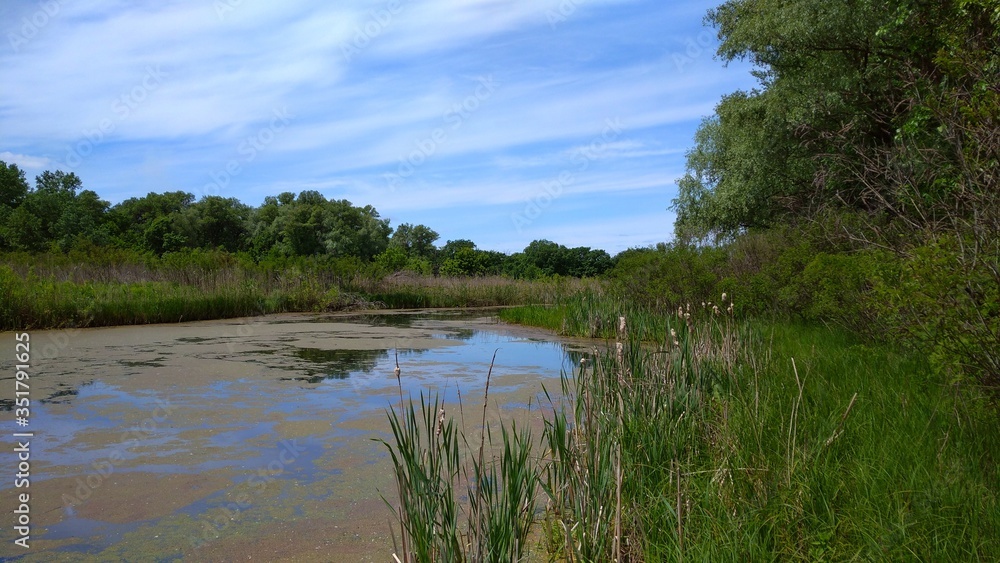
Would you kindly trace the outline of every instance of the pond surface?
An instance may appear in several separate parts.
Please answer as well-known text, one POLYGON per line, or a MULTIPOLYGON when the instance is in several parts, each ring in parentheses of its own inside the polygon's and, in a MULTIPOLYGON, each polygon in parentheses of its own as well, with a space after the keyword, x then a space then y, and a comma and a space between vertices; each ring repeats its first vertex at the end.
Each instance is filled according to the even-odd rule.
POLYGON ((27 561, 121 560, 136 561, 206 560, 391 561, 393 516, 382 496, 394 503, 396 492, 386 447, 374 439, 390 439, 386 409, 399 403, 400 397, 441 394, 449 414, 464 423, 471 440, 478 440, 486 377, 495 351, 487 419, 518 419, 540 434, 542 416, 539 406, 549 405, 541 387, 558 392, 560 372, 570 370, 589 349, 588 343, 564 341, 540 331, 502 325, 481 313, 409 311, 375 315, 285 315, 180 324, 32 332, 31 413, 29 428, 16 427, 12 410, 14 333, 0 333, 0 350, 4 350, 0 413, 12 452, 15 431, 31 431, 31 537, 28 551, 14 544, 13 517, 16 495, 27 490, 14 488, 15 454, 3 455, 7 475, 0 483, 0 504, 7 516, 1 527, 0 558, 27 561), (392 372, 398 360, 402 375, 399 385, 392 372))

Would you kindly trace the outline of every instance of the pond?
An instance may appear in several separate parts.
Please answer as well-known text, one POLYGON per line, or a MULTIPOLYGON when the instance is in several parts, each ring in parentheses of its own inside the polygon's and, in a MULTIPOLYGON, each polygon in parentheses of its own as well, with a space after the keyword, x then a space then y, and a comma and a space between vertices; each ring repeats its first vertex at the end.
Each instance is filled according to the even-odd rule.
MULTIPOLYGON (((15 454, 6 454, 0 501, 10 521, 3 524, 0 557, 21 560, 124 560, 135 561, 208 560, 385 561, 391 559, 393 516, 383 497, 394 503, 396 492, 386 447, 376 439, 390 439, 386 410, 405 397, 438 394, 445 399, 448 415, 463 421, 471 440, 478 440, 486 379, 495 352, 487 416, 491 421, 516 419, 540 435, 543 408, 549 408, 542 387, 558 392, 560 372, 569 371, 592 346, 587 342, 558 339, 545 332, 499 324, 485 313, 400 311, 355 316, 294 314, 179 324, 32 332, 29 427, 15 426, 13 369, 5 369, 0 415, 11 432, 30 432, 30 488, 14 488, 15 454), (30 490, 30 550, 14 544, 13 513, 18 495, 30 490), (398 362, 402 373, 398 385, 393 371, 398 362)), ((14 333, 0 333, 5 366, 13 366, 14 333)))

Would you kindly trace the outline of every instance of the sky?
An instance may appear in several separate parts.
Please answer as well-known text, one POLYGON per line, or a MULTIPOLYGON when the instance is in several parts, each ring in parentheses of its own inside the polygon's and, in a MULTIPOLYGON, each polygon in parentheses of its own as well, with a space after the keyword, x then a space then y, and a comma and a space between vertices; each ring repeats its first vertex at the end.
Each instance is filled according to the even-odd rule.
POLYGON ((354 0, 201 0, 197 1, 43 0, 3 3, 0 12, 4 42, 0 47, 0 160, 18 164, 31 178, 45 170, 74 171, 88 188, 113 204, 152 192, 184 190, 197 196, 218 195, 259 207, 266 196, 306 190, 376 208, 392 224, 425 224, 441 234, 440 240, 471 239, 482 249, 517 252, 536 239, 617 251, 672 240, 674 215, 669 208, 697 127, 726 93, 755 86, 747 64, 716 59, 717 35, 702 19, 717 2, 674 3, 661 0, 354 0))

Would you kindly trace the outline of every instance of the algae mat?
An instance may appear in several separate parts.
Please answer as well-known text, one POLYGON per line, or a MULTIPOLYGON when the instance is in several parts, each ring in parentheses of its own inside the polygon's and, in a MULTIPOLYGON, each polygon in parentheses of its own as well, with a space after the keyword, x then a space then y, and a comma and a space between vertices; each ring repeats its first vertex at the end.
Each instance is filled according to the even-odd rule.
POLYGON ((8 521, 2 525, 0 558, 20 560, 122 560, 139 561, 202 560, 387 561, 393 552, 393 516, 382 497, 393 503, 396 494, 386 448, 376 440, 390 438, 386 409, 399 403, 400 391, 392 371, 399 360, 403 396, 440 393, 453 417, 469 410, 465 428, 474 436, 481 411, 486 376, 493 353, 497 353, 490 393, 489 420, 518 418, 537 431, 541 426, 542 385, 557 390, 560 371, 569 370, 587 350, 587 343, 558 340, 542 332, 500 325, 482 313, 399 311, 375 315, 284 315, 179 324, 29 332, 31 345, 26 397, 30 399, 27 426, 19 426, 15 390, 15 333, 0 333, 0 349, 5 350, 0 419, 8 430, 0 503, 8 521), (16 544, 22 494, 28 494, 28 549, 16 544), (17 487, 18 447, 29 441, 27 486, 17 487))

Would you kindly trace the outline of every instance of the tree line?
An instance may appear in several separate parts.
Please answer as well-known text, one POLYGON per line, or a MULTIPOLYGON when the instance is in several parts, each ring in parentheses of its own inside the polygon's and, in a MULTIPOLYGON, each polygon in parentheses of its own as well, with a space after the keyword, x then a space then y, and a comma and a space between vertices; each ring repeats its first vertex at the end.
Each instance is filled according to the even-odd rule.
POLYGON ((259 207, 249 206, 232 197, 206 196, 196 201, 193 194, 181 191, 148 194, 111 205, 92 190, 84 189, 80 178, 74 173, 45 171, 36 177, 34 186, 29 185, 25 173, 16 165, 0 161, 0 251, 33 253, 83 251, 95 248, 125 249, 157 256, 196 249, 207 249, 246 254, 256 260, 309 257, 356 260, 383 274, 405 271, 427 275, 467 276, 498 275, 531 279, 547 276, 593 277, 601 275, 615 264, 608 252, 587 247, 570 248, 547 240, 535 240, 521 252, 509 254, 481 249, 470 239, 450 240, 438 247, 439 234, 425 225, 401 224, 395 228, 371 206, 356 206, 346 200, 328 199, 318 191, 289 192, 267 197, 259 207))
MULTIPOLYGON (((949 373, 976 373, 984 383, 1000 388, 1000 149, 1000 0, 913 0, 830 2, 823 0, 728 0, 709 12, 706 20, 718 31, 722 61, 751 61, 758 83, 755 88, 726 95, 699 128, 675 202, 677 238, 714 264, 727 263, 719 279, 739 280, 731 288, 753 296, 753 307, 789 309, 814 318, 838 321, 873 335, 915 343, 949 373)), ((693 271, 708 273, 703 259, 693 271)), ((648 259, 639 270, 652 268, 648 259)))

